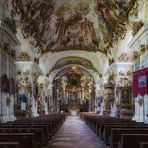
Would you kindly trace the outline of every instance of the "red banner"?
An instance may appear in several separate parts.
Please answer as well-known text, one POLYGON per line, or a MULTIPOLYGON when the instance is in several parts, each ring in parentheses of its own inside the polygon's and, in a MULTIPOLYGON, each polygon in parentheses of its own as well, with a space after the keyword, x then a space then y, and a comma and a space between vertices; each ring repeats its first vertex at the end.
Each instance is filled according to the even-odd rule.
POLYGON ((133 87, 134 91, 134 96, 137 97, 139 93, 141 96, 145 96, 143 95, 148 94, 148 68, 144 68, 144 69, 139 70, 133 73, 133 85, 134 89, 133 87))

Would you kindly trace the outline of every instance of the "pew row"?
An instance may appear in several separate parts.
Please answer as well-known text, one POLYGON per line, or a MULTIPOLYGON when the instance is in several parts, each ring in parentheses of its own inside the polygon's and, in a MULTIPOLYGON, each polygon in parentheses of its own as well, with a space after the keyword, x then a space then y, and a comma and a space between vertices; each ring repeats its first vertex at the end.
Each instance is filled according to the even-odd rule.
POLYGON ((106 145, 106 146, 110 146, 110 148, 129 148, 133 147, 135 148, 139 148, 146 145, 142 144, 147 141, 146 140, 148 137, 148 124, 140 123, 134 122, 136 121, 122 119, 113 117, 105 116, 99 116, 98 114, 92 113, 81 113, 80 116, 82 120, 84 120, 87 125, 103 140, 106 145), (132 143, 133 138, 134 139, 136 140, 136 145, 134 142, 132 143), (143 136, 145 140, 141 141, 143 136), (126 145, 125 147, 125 143, 129 143, 126 145), (132 136, 135 135, 137 136, 132 136), (127 138, 128 136, 129 138, 127 138), (130 140, 128 139, 132 139, 130 140))
POLYGON ((9 147, 20 148, 41 148, 45 147, 52 138, 57 131, 61 126, 65 120, 66 116, 65 114, 57 113, 50 113, 52 114, 36 117, 26 118, 18 120, 11 122, 4 123, 0 123, 0 143, 1 143, 0 147, 3 148, 9 147))

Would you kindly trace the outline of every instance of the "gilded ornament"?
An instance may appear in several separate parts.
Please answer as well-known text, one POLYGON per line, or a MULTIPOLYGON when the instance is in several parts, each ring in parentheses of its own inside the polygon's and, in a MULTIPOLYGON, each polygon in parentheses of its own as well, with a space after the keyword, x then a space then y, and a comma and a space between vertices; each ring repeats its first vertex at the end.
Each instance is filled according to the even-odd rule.
POLYGON ((27 52, 21 52, 17 58, 17 60, 22 61, 30 61, 31 58, 30 57, 27 52))
POLYGON ((138 51, 134 51, 133 54, 133 60, 135 60, 139 58, 140 56, 139 52, 138 51))
POLYGON ((133 25, 133 30, 132 28, 133 32, 134 33, 132 33, 134 37, 138 31, 143 27, 144 23, 141 21, 137 21, 139 22, 134 22, 133 25))
POLYGON ((147 50, 148 52, 148 45, 141 45, 140 50, 140 55, 142 55, 146 53, 147 50))
POLYGON ((109 85, 112 81, 113 82, 115 74, 114 76, 114 73, 110 73, 112 74, 109 74, 108 79, 107 79, 109 83, 110 81, 109 85))
POLYGON ((138 102, 140 106, 142 106, 144 102, 144 100, 143 99, 139 99, 138 102))
POLYGON ((118 57, 120 58, 118 58, 120 62, 131 62, 132 61, 130 55, 126 54, 128 53, 123 53, 118 57))
POLYGON ((9 107, 10 105, 10 101, 11 103, 10 98, 6 98, 6 106, 9 107))

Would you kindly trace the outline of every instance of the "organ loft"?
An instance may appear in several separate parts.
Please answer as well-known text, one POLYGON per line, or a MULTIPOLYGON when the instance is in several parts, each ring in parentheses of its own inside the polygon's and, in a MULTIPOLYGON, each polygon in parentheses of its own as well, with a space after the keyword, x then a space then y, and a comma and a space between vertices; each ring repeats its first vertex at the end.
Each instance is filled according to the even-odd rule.
POLYGON ((148 148, 148 44, 148 0, 25 0, 0 0, 0 148, 148 148))

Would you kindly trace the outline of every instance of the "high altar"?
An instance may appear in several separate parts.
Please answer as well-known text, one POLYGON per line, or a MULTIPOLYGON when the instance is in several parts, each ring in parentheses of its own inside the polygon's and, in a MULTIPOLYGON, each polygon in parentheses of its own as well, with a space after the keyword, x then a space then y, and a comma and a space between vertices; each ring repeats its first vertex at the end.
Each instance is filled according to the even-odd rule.
POLYGON ((70 104, 72 105, 68 105, 68 110, 71 114, 72 115, 77 115, 78 114, 80 110, 80 106, 77 104, 70 104))
POLYGON ((61 111, 68 112, 72 115, 76 115, 80 112, 85 112, 91 110, 92 103, 91 101, 92 95, 92 91, 93 81, 90 76, 84 76, 84 74, 79 71, 78 67, 77 70, 73 67, 71 70, 70 68, 68 74, 65 75, 60 78, 57 82, 55 86, 56 92, 58 92, 58 95, 56 95, 57 99, 57 104, 60 112, 61 111), (62 84, 62 86, 59 86, 59 84, 62 84))

